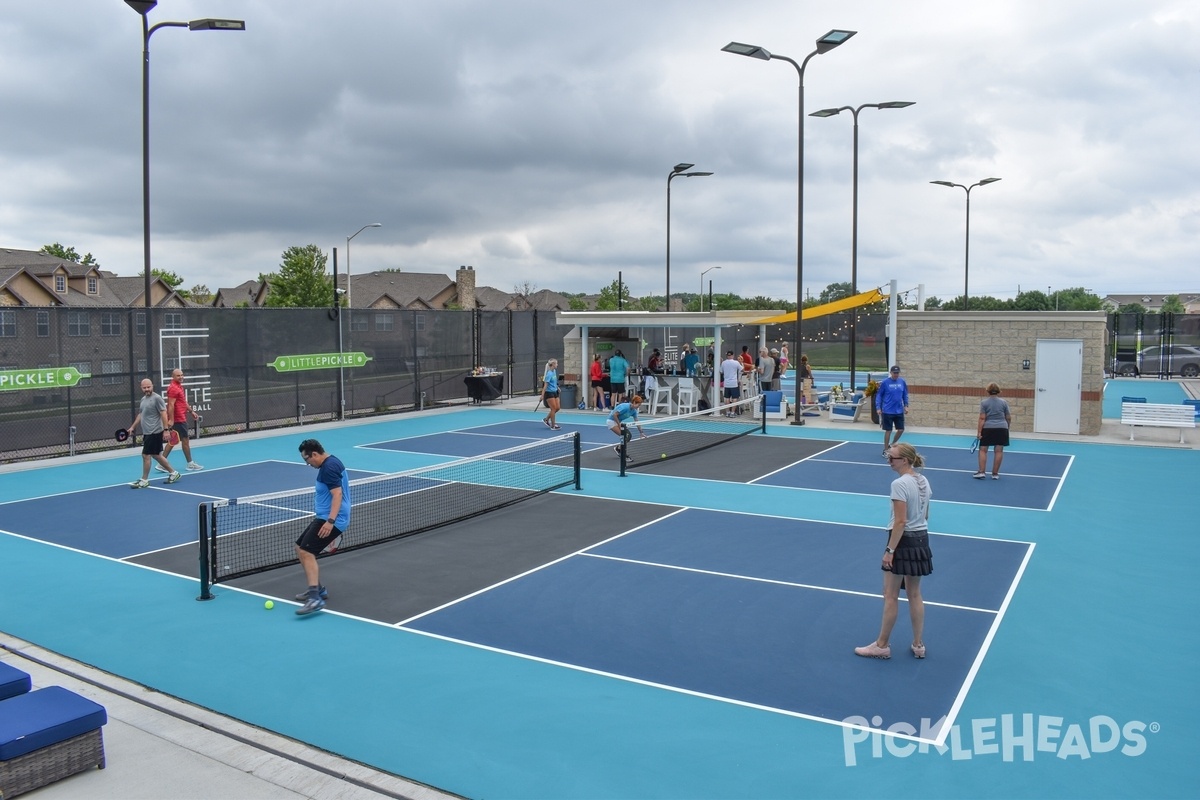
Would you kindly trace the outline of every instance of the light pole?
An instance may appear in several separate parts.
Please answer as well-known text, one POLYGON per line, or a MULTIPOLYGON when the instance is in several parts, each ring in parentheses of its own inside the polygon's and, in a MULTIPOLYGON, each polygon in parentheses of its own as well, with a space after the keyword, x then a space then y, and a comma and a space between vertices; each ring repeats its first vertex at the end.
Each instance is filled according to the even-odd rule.
MULTIPOLYGON (((842 111, 851 111, 853 118, 853 163, 852 218, 851 296, 857 295, 857 249, 858 227, 858 159, 859 144, 858 114, 865 108, 888 109, 904 108, 916 104, 912 101, 889 101, 884 103, 864 104, 855 107, 845 106, 837 108, 828 108, 813 112, 810 116, 822 118, 838 115, 842 111)), ((850 382, 851 392, 856 391, 856 332, 857 312, 851 308, 849 354, 850 382)))
POLYGON ((996 182, 1001 178, 991 177, 981 180, 969 186, 942 180, 931 181, 932 184, 963 188, 966 193, 966 225, 964 265, 964 310, 969 310, 969 247, 970 213, 970 193, 973 188, 996 182))
MULTIPOLYGON (((797 255, 797 277, 795 337, 798 359, 802 352, 803 263, 804 136, 804 73, 808 63, 813 56, 824 53, 842 44, 854 35, 857 31, 835 29, 816 40, 816 48, 799 63, 788 57, 771 53, 762 47, 735 42, 728 43, 722 50, 736 54, 764 60, 778 59, 791 64, 798 72, 798 94, 799 102, 798 125, 797 255)), ((796 409, 800 405, 799 400, 802 389, 802 382, 798 380, 796 387, 796 409)), ((804 425, 804 419, 798 412, 793 419, 793 425, 804 425)))
POLYGON ((705 275, 710 271, 715 269, 719 270, 722 266, 713 266, 701 272, 700 279, 699 311, 703 312, 704 285, 703 280, 705 275))
MULTIPOLYGON (((363 226, 346 239, 346 280, 347 284, 346 291, 347 302, 346 309, 346 326, 347 330, 346 339, 349 344, 352 340, 352 282, 350 264, 350 244, 352 239, 367 229, 382 227, 382 223, 371 223, 363 226)), ((345 420, 344 367, 341 363, 344 354, 339 353, 339 381, 342 388, 341 419, 345 420)), ((336 300, 336 285, 335 288, 335 302, 336 300)))
POLYGON ((143 231, 145 333, 146 343, 147 373, 154 368, 151 284, 150 184, 149 171, 149 48, 150 38, 154 32, 163 27, 183 27, 192 30, 212 30, 245 31, 245 24, 243 20, 202 19, 185 22, 160 22, 150 27, 147 15, 157 4, 157 0, 124 0, 128 5, 141 16, 143 32, 142 108, 143 231))
POLYGON ((711 176, 713 172, 695 171, 688 171, 695 165, 690 163, 680 163, 673 167, 667 178, 666 203, 666 312, 670 312, 670 235, 671 181, 676 177, 684 177, 711 176))

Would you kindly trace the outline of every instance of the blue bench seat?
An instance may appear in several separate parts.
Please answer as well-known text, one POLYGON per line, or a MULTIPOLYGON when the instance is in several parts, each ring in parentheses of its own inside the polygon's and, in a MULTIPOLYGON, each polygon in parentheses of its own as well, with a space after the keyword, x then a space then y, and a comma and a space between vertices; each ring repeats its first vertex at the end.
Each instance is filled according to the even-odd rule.
POLYGON ((0 661, 0 700, 29 692, 31 688, 31 680, 28 674, 0 661))
POLYGON ((107 722, 107 714, 103 706, 62 687, 52 686, 11 697, 0 702, 0 797, 13 797, 93 767, 104 768, 105 764, 101 727, 107 722))

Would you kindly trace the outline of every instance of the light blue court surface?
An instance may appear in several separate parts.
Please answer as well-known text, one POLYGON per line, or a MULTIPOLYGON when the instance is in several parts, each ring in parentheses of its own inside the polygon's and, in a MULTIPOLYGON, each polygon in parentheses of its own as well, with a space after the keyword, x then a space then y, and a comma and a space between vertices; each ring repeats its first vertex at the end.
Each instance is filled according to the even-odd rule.
MULTIPOLYGON (((932 471, 936 571, 923 585, 948 605, 929 610, 924 663, 906 657, 907 620, 902 607, 891 661, 858 660, 848 649, 873 639, 879 625, 878 555, 868 548, 888 519, 887 474, 864 465, 853 474, 861 487, 750 484, 585 470, 582 495, 682 506, 683 527, 652 527, 642 539, 623 537, 496 589, 508 611, 492 645, 471 641, 453 604, 438 633, 330 614, 299 620, 286 605, 264 612, 261 597, 226 588, 214 602, 196 602, 198 582, 99 555, 82 492, 124 491, 120 519, 127 528, 193 530, 195 522, 159 508, 153 492, 114 485, 137 477, 141 461, 132 451, 112 460, 64 461, 8 473, 0 483, 0 503, 54 497, 40 512, 77 537, 72 544, 41 542, 20 531, 0 534, 0 630, 156 689, 361 761, 465 796, 502 798, 865 797, 908 785, 925 797, 1192 797, 1195 723, 1200 711, 1194 676, 1199 654, 1191 605, 1198 451, 1022 440, 1018 435, 1005 458, 1037 454, 1070 460, 1049 507, 945 500, 952 476, 932 471), (562 649, 562 638, 533 635, 556 620, 568 639, 583 616, 536 600, 551 583, 568 584, 577 603, 613 641, 653 654, 664 632, 687 636, 689 649, 712 657, 680 661, 666 686, 661 657, 612 664, 614 649, 589 640, 593 661, 573 664, 559 652, 521 653, 518 644, 562 649), (946 661, 968 660, 972 639, 980 656, 942 683, 960 681, 944 752, 918 742, 939 720, 911 724, 912 706, 913 686, 946 661), (723 697, 725 675, 771 662, 739 658, 754 647, 779 653, 777 670, 742 676, 746 697, 723 697), (586 605, 612 596, 598 591, 615 585, 637 598, 621 622, 586 605), (1007 601, 999 625, 970 635, 948 617, 992 612, 1007 601), (889 737, 827 721, 847 712, 843 723, 870 726, 877 715, 909 724, 889 737), (763 630, 749 608, 783 605, 795 622, 763 630), (713 623, 657 627, 668 612, 713 623), (336 675, 314 691, 309 663, 336 675), (1018 577, 1011 566, 1024 547, 1027 558, 1018 577), (630 662, 647 672, 624 676, 630 662)), ((214 472, 262 462, 297 463, 298 440, 314 435, 356 471, 388 472, 446 461, 449 455, 363 446, 539 418, 528 412, 487 408, 197 443, 197 458, 214 472)), ((772 425, 770 436, 873 446, 877 430, 849 425, 836 430, 772 425)), ((907 435, 917 448, 967 453, 964 436, 907 435)), ((600 427, 601 416, 563 412, 561 423, 600 427)), ((177 489, 205 495, 200 475, 186 475, 177 489)), ((980 493, 1005 489, 1006 479, 969 484, 980 493)), ((0 529, 9 531, 12 508, 0 505, 0 529)), ((570 527, 570 518, 529 522, 570 527)))

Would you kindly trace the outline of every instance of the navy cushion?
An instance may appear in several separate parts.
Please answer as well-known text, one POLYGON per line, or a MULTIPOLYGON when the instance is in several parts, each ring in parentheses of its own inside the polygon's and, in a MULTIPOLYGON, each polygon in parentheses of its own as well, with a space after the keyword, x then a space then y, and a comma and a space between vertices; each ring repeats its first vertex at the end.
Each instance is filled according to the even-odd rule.
POLYGON ((0 662, 0 700, 28 692, 31 687, 31 680, 28 674, 16 668, 0 662))
POLYGON ((105 707, 62 687, 52 686, 9 698, 0 703, 0 760, 8 760, 97 729, 107 723, 105 707))

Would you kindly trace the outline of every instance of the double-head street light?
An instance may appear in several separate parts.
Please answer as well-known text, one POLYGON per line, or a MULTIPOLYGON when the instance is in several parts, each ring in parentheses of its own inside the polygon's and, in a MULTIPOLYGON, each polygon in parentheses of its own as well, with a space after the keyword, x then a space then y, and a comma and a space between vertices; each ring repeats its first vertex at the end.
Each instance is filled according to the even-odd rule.
POLYGON ((929 183, 950 187, 962 188, 966 193, 966 226, 964 264, 964 292, 963 297, 965 310, 969 309, 969 247, 970 213, 970 193, 973 188, 999 181, 1001 178, 992 177, 981 180, 969 186, 942 180, 933 181, 929 183))
POLYGON ((143 31, 142 111, 143 226, 144 272, 144 294, 147 371, 154 370, 153 333, 152 329, 151 266, 149 148, 149 44, 151 35, 160 28, 169 27, 187 28, 191 31, 204 30, 245 31, 245 22, 241 20, 213 19, 201 19, 188 22, 160 22, 150 27, 147 15, 157 4, 157 0, 124 0, 127 4, 141 16, 143 31))
MULTIPOLYGON (((852 239, 851 278, 851 296, 857 295, 858 184, 858 152, 859 148, 858 115, 865 108, 888 109, 898 109, 913 105, 914 101, 891 101, 883 103, 863 104, 856 107, 846 106, 819 110, 809 115, 820 118, 835 116, 844 111, 851 111, 853 118, 852 239)), ((851 392, 855 391, 856 383, 856 333, 857 312, 851 308, 850 329, 849 362, 851 392)))
MULTIPOLYGON (((764 60, 780 60, 791 64, 798 73, 798 95, 799 99, 798 130, 797 250, 796 263, 797 279, 795 336, 798 357, 802 350, 803 260, 804 139, 804 73, 810 58, 826 52, 842 44, 854 35, 857 31, 835 29, 816 40, 816 48, 799 63, 789 57, 773 54, 759 46, 733 42, 723 47, 722 51, 764 60)), ((797 380, 796 391, 796 409, 800 405, 799 401, 802 390, 802 381, 797 380)), ((793 424, 804 425, 804 418, 798 413, 794 415, 793 424)))
POLYGON ((666 213, 666 312, 670 312, 670 237, 671 181, 677 177, 696 177, 711 176, 713 172, 699 171, 689 171, 695 164, 687 163, 679 163, 673 167, 667 178, 666 213))
POLYGON ((700 277, 699 311, 703 312, 704 308, 703 297, 704 299, 704 277, 709 271, 721 269, 721 266, 714 266, 702 271, 700 277))

